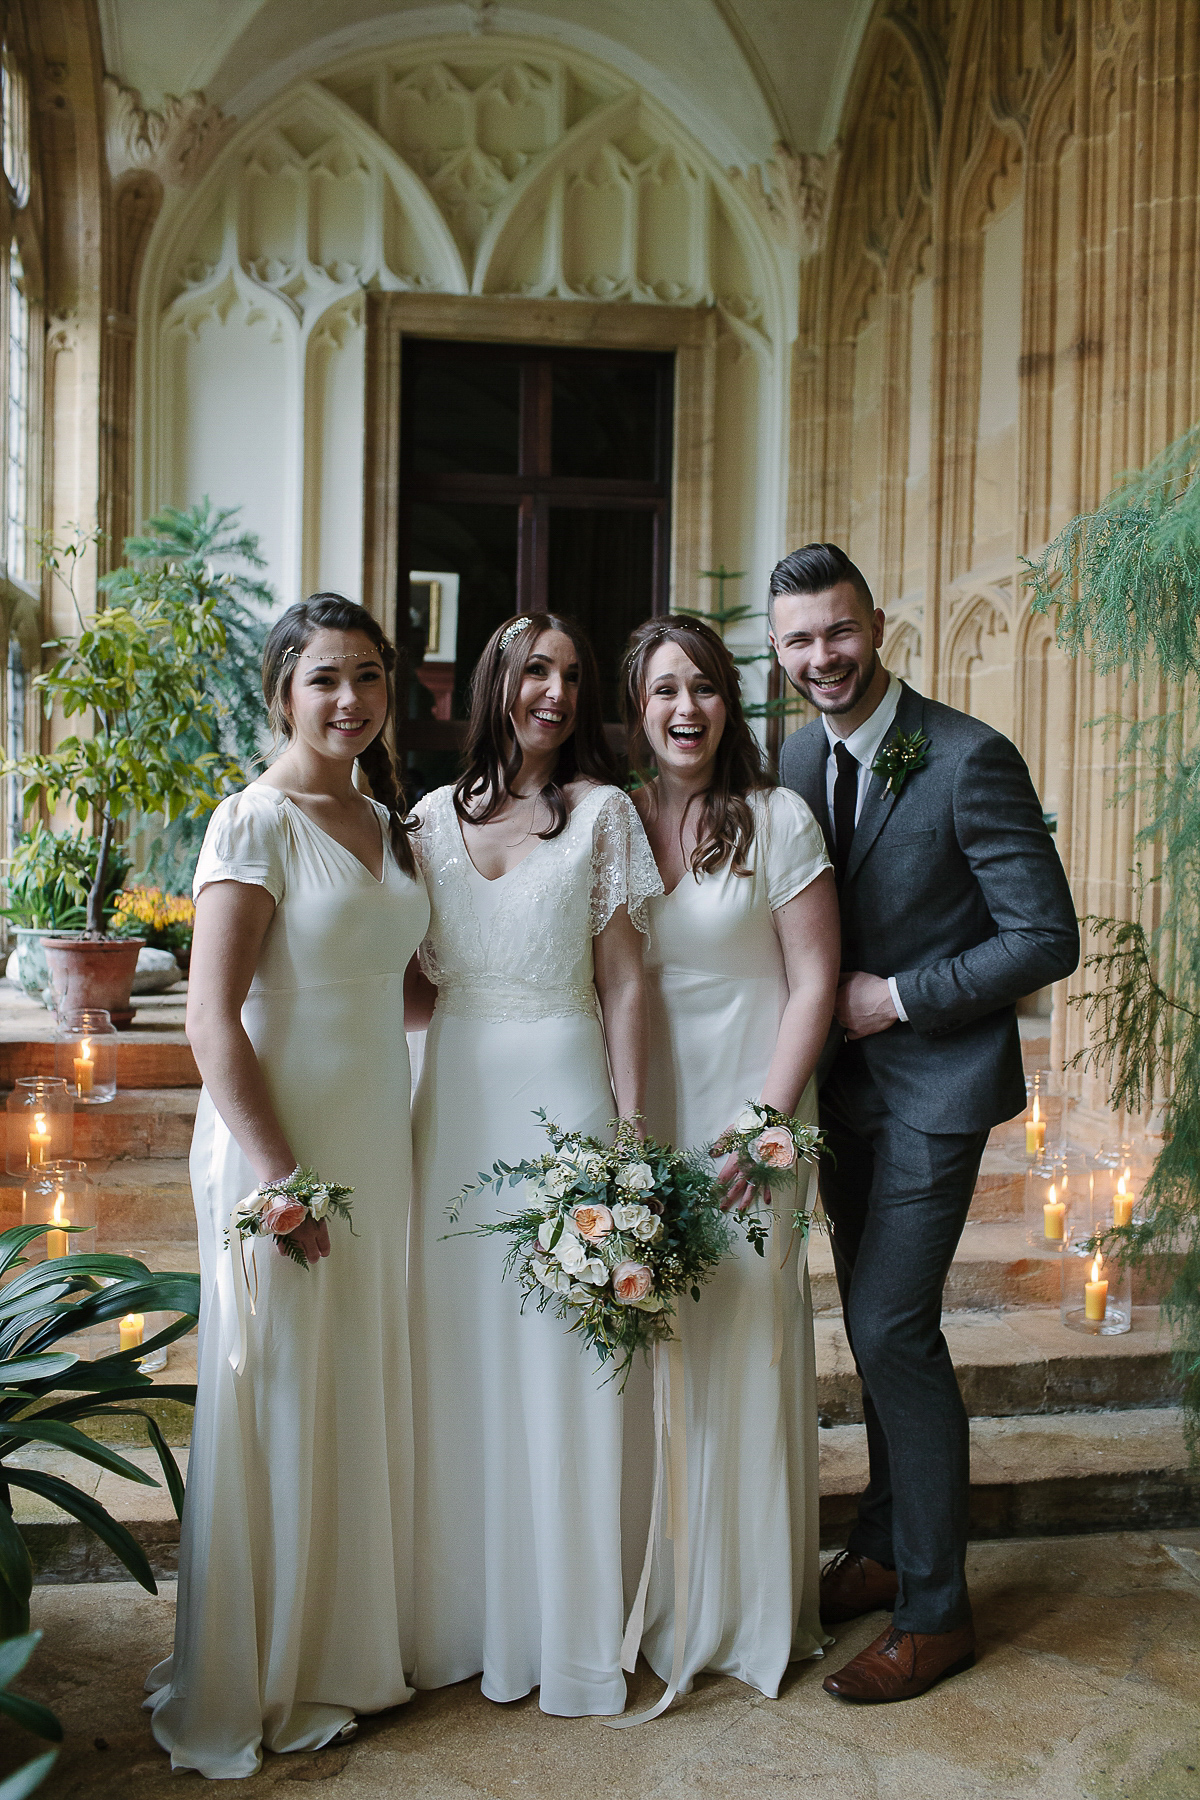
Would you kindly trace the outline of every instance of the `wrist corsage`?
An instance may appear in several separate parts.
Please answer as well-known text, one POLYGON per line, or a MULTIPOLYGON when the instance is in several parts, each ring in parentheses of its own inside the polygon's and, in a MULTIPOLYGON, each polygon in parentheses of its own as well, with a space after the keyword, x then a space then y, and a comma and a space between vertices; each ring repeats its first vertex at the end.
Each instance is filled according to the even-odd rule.
MULTIPOLYGON (((817 1126, 799 1124, 792 1118, 762 1101, 749 1101, 730 1126, 711 1147, 713 1157, 736 1156, 739 1172, 754 1188, 767 1191, 787 1180, 797 1180, 801 1162, 813 1167, 824 1148, 824 1140, 817 1126)), ((763 1226, 751 1222, 747 1227, 747 1236, 760 1256, 769 1233, 763 1226)), ((806 1233, 810 1221, 806 1210, 799 1206, 793 1210, 793 1225, 806 1233)))
POLYGON ((297 1167, 288 1177, 261 1185, 235 1207, 231 1226, 242 1240, 258 1236, 274 1236, 288 1256, 303 1267, 309 1267, 308 1259, 290 1235, 309 1218, 318 1223, 332 1214, 350 1222, 351 1212, 348 1200, 354 1188, 320 1180, 312 1169, 297 1167))

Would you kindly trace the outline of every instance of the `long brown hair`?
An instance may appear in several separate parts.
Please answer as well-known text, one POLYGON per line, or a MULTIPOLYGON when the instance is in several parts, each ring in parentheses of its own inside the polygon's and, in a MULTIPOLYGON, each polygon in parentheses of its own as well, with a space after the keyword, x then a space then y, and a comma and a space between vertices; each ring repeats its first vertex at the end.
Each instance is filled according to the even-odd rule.
POLYGON ((675 616, 650 618, 632 632, 622 667, 622 714, 628 730, 630 762, 644 781, 650 778, 654 760, 644 725, 648 692, 647 671, 653 655, 665 642, 678 645, 715 690, 725 706, 726 722, 717 750, 711 784, 703 798, 697 841, 689 863, 694 874, 714 872, 729 863, 735 876, 751 874, 747 860, 754 838, 754 815, 747 796, 773 785, 766 772, 762 752, 743 714, 739 671, 720 635, 701 620, 675 616))
POLYGON ((291 606, 273 626, 265 648, 262 669, 262 685, 270 723, 277 743, 290 742, 294 730, 288 713, 293 675, 301 652, 321 629, 362 633, 374 646, 384 667, 388 709, 382 729, 356 759, 368 779, 373 797, 387 808, 390 844, 399 867, 413 877, 416 867, 409 835, 412 828, 394 747, 396 703, 394 675, 397 652, 369 611, 338 593, 321 592, 291 606))
POLYGON ((538 836, 551 840, 565 828, 569 815, 564 788, 579 777, 611 785, 617 781, 616 766, 604 734, 596 659, 589 640, 575 621, 547 612, 517 615, 499 626, 488 641, 471 677, 469 718, 465 752, 465 771, 453 789, 457 816, 475 823, 484 823, 500 810, 520 769, 523 757, 509 720, 532 648, 541 634, 553 630, 566 635, 574 647, 579 671, 574 730, 560 748, 552 777, 540 793, 551 811, 551 826, 538 836))

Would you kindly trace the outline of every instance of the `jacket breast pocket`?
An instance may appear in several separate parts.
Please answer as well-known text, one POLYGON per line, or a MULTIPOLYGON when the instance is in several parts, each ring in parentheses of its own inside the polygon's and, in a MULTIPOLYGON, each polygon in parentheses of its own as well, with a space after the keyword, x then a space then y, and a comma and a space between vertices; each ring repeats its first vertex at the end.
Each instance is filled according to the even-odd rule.
POLYGON ((927 830, 914 832, 900 832, 885 835, 887 844, 892 849, 907 847, 930 848, 936 842, 938 835, 936 827, 927 830))

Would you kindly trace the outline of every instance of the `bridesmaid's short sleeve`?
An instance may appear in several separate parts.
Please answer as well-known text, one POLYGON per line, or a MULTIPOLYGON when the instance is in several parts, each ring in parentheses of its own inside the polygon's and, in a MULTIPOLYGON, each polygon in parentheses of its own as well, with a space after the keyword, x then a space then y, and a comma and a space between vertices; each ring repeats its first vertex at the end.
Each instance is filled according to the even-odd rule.
POLYGON ((645 902, 663 893, 663 885, 638 814, 627 794, 614 788, 599 810, 594 824, 590 910, 590 932, 594 938, 604 929, 619 905, 626 905, 632 922, 644 936, 650 936, 645 902))
POLYGON ((221 801, 210 820, 198 860, 192 891, 197 898, 204 886, 215 882, 232 881, 266 888, 278 905, 285 890, 284 811, 281 800, 270 790, 246 789, 221 801))
POLYGON ((831 867, 822 830, 805 801, 790 789, 778 787, 766 796, 768 817, 765 852, 768 902, 771 910, 777 910, 808 886, 822 870, 831 867))

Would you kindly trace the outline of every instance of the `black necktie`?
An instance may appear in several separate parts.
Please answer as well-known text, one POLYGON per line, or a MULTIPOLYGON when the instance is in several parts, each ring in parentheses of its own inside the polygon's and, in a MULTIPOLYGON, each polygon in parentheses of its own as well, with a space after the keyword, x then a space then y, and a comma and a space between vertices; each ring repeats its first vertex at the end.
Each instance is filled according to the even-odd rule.
POLYGON ((859 762, 840 741, 835 747, 837 772, 834 787, 833 816, 835 844, 835 873, 839 884, 844 875, 854 834, 858 791, 859 762))

